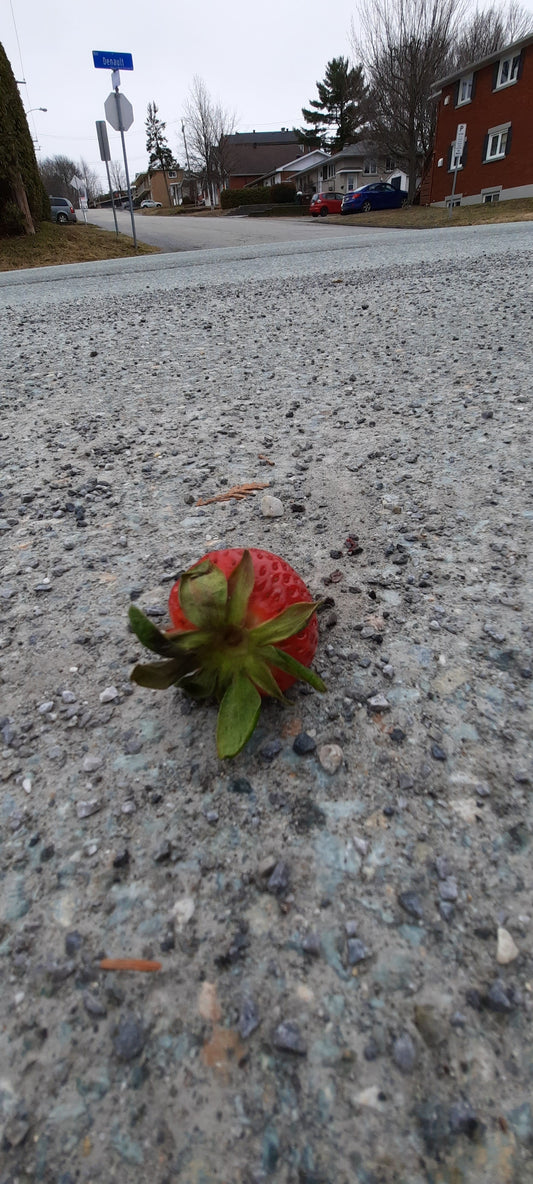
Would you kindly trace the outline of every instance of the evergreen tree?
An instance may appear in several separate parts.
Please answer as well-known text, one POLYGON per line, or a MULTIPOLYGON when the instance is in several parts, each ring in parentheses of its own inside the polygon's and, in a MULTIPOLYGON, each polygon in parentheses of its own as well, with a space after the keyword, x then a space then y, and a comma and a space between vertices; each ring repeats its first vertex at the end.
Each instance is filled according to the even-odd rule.
POLYGON ((145 125, 147 136, 146 147, 149 154, 149 168, 158 166, 163 172, 164 178, 170 205, 170 194, 166 175, 169 169, 174 166, 174 155, 169 147, 165 134, 166 123, 158 119, 158 108, 155 101, 148 104, 146 121, 145 125))
POLYGON ((33 234, 42 218, 50 218, 50 206, 40 178, 33 144, 23 105, 11 67, 2 45, 0 43, 0 233, 22 233, 33 234))
POLYGON ((364 80, 363 70, 361 66, 350 67, 348 59, 337 57, 328 62, 326 69, 324 80, 316 83, 319 99, 311 100, 309 108, 301 108, 305 123, 311 126, 301 129, 295 129, 302 143, 312 148, 321 147, 334 152, 340 151, 346 144, 353 143, 361 134, 366 119, 368 90, 364 80))

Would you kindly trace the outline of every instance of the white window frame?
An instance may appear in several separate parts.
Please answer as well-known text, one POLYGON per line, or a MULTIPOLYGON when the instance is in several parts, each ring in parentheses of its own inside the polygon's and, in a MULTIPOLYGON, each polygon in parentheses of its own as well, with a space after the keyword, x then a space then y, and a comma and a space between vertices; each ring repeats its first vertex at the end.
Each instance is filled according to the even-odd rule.
POLYGON ((492 204, 500 201, 500 190, 493 190, 482 193, 482 204, 492 204))
POLYGON ((473 71, 467 75, 464 75, 459 81, 459 85, 457 107, 466 105, 472 101, 473 75, 473 71))
POLYGON ((350 174, 347 178, 347 191, 353 191, 355 187, 355 178, 354 174, 350 174))
POLYGON ((499 64, 497 79, 495 90, 499 90, 514 84, 518 81, 518 74, 521 54, 519 52, 500 59, 499 64), (502 77, 506 66, 508 66, 508 76, 504 79, 502 77))
POLYGON ((335 165, 330 163, 327 167, 327 178, 328 180, 335 177, 335 165))
POLYGON ((504 159, 506 154, 507 137, 511 124, 511 122, 488 129, 488 138, 484 162, 491 162, 504 159), (493 140, 496 141, 494 151, 490 151, 493 140))
POLYGON ((365 161, 363 171, 365 175, 377 175, 378 172, 377 163, 374 159, 370 159, 372 160, 365 161))
POLYGON ((445 205, 448 209, 457 207, 461 205, 462 194, 454 194, 452 199, 451 195, 445 199, 445 205))

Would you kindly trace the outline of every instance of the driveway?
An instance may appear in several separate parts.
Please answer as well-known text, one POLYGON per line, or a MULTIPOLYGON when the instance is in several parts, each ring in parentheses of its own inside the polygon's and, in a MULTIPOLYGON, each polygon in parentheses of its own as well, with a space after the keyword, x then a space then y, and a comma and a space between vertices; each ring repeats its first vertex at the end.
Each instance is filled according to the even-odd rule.
MULTIPOLYGON (((212 247, 239 247, 254 243, 284 243, 307 238, 311 242, 322 241, 332 232, 349 238, 353 233, 353 227, 326 226, 327 219, 314 219, 310 217, 264 218, 251 218, 244 216, 190 216, 184 215, 162 216, 138 211, 135 215, 136 232, 138 240, 166 251, 196 250, 212 247)), ((86 215, 91 223, 115 232, 112 210, 89 210, 86 215)), ((128 211, 119 211, 117 217, 120 232, 131 236, 131 217, 128 211)))

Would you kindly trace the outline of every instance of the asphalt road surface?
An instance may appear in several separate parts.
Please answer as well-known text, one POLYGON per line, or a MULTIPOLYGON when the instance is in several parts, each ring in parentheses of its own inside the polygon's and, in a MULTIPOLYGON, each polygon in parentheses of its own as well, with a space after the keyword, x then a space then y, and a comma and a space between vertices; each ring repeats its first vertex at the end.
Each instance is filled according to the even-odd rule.
MULTIPOLYGON (((327 226, 327 219, 307 217, 269 218, 251 218, 244 216, 221 217, 176 215, 166 217, 138 211, 135 215, 136 232, 138 241, 155 246, 166 252, 204 249, 211 247, 233 247, 246 246, 252 243, 270 243, 291 242, 308 237, 310 241, 323 241, 330 232, 350 237, 354 232, 353 226, 327 226)), ((87 214, 88 220, 104 229, 115 231, 112 210, 88 210, 87 214)), ((124 234, 131 235, 131 217, 129 211, 117 211, 119 231, 124 234)), ((365 232, 365 228, 360 228, 359 233, 365 232)))

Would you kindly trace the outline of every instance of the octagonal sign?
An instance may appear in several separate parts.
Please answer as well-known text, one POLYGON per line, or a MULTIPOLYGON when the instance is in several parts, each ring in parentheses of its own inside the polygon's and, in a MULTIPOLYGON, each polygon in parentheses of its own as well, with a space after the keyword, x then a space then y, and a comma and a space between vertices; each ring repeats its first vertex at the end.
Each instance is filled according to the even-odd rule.
POLYGON ((104 107, 107 122, 117 131, 127 131, 131 126, 134 120, 133 107, 125 95, 121 93, 111 92, 105 102, 104 107))

